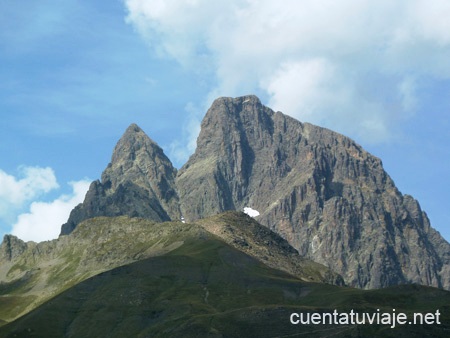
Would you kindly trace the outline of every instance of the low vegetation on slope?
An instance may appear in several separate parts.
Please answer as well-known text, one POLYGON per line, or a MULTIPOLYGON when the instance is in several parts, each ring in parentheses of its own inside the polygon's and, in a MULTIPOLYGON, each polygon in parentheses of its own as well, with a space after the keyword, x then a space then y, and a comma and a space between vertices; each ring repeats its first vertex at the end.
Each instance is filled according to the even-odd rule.
POLYGON ((113 268, 152 257, 163 255, 181 246, 186 239, 220 237, 226 242, 273 267, 277 267, 303 280, 319 282, 342 283, 342 279, 324 266, 301 258, 296 251, 277 235, 259 224, 243 213, 229 212, 204 220, 198 224, 186 224, 179 222, 157 223, 139 218, 119 217, 99 217, 84 221, 69 235, 50 241, 38 243, 31 242, 25 243, 11 236, 0 245, 0 324, 11 321, 28 312, 52 297, 90 277, 113 268))
POLYGON ((145 259, 100 274, 83 281, 15 321, 0 328, 0 337, 297 337, 425 337, 448 337, 450 326, 450 292, 416 285, 394 287, 389 289, 366 291, 320 283, 304 282, 284 272, 270 268, 260 262, 207 233, 198 232, 187 236, 183 235, 183 244, 164 255, 145 259), (413 312, 434 312, 439 308, 442 314, 439 325, 403 325, 392 329, 387 325, 292 325, 289 320, 291 313, 296 312, 320 313, 333 311, 348 312, 352 309, 361 313, 391 312, 394 308, 411 316, 413 312))

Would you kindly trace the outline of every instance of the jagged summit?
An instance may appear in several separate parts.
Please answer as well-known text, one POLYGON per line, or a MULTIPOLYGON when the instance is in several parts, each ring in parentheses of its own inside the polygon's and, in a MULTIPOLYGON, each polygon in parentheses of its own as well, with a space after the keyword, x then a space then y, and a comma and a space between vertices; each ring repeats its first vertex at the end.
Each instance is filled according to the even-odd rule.
POLYGON ((126 130, 123 136, 128 135, 126 134, 143 133, 143 130, 135 123, 131 123, 129 127, 126 130))
POLYGON ((136 125, 132 124, 126 131, 116 146, 110 163, 103 173, 101 182, 93 182, 83 204, 74 209, 60 234, 69 234, 81 220, 96 216, 137 216, 157 221, 185 219, 187 223, 229 210, 251 210, 257 221, 285 238, 301 255, 327 266, 343 276, 348 285, 364 288, 376 288, 405 283, 416 283, 450 289, 450 245, 431 226, 426 214, 414 198, 400 193, 392 180, 384 170, 380 159, 368 153, 351 139, 333 131, 306 123, 302 123, 280 112, 275 112, 262 104, 256 96, 251 95, 235 98, 224 97, 216 99, 202 121, 196 150, 185 165, 177 172, 159 146, 136 125))
POLYGON ((152 140, 135 124, 131 124, 127 129, 116 145, 110 162, 102 174, 101 181, 94 181, 91 185, 83 203, 77 206, 72 212, 67 223, 62 226, 61 235, 70 234, 77 224, 86 219, 98 216, 112 216, 127 215, 133 217, 141 217, 158 221, 166 221, 180 218, 178 198, 175 188, 175 177, 177 171, 157 143, 152 140))
POLYGON ((126 160, 132 160, 136 153, 144 152, 152 148, 158 149, 160 147, 151 138, 147 136, 144 132, 137 124, 133 123, 126 130, 116 145, 112 155, 111 164, 126 160))
POLYGON ((107 185, 111 185, 111 189, 116 189, 120 184, 127 181, 131 181, 141 187, 152 189, 157 195, 165 200, 167 199, 167 180, 173 181, 176 174, 176 170, 159 145, 146 135, 142 129, 135 124, 131 124, 127 129, 116 145, 110 162, 102 175, 102 184, 107 185))
POLYGON ((228 210, 242 210, 247 207, 258 212, 257 220, 282 236, 304 256, 328 266, 343 276, 349 285, 365 288, 376 288, 409 282, 450 288, 450 245, 431 227, 428 219, 416 200, 399 192, 391 178, 384 170, 380 159, 368 153, 351 139, 333 131, 296 120, 262 105, 254 95, 235 98, 220 98, 215 100, 202 122, 195 152, 177 175, 177 188, 184 217, 191 221, 228 210))

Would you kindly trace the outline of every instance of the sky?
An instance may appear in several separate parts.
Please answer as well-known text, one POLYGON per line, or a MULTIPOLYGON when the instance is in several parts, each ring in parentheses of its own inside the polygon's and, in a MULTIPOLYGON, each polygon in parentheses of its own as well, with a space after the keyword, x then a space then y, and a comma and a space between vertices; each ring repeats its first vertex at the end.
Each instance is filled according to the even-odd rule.
POLYGON ((136 123, 163 148, 176 167, 181 167, 193 152, 201 120, 214 99, 221 96, 257 95, 265 105, 298 119, 335 130, 350 137, 384 162, 384 167, 401 192, 415 197, 427 213, 431 223, 446 239, 450 241, 450 183, 450 20, 450 2, 443 0, 378 0, 286 0, 282 2, 270 0, 115 0, 17 1, 0 1, 0 236, 11 233, 25 240, 41 241, 56 238, 71 209, 82 201, 91 181, 98 179, 109 161, 116 142, 131 123, 136 123))

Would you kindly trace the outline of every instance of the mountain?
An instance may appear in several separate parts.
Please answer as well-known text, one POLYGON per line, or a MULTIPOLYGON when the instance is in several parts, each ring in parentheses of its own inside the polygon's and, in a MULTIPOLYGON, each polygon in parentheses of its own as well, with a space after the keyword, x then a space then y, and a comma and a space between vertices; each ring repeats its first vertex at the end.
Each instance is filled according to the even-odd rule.
POLYGON ((102 174, 101 181, 94 181, 90 186, 83 203, 79 205, 72 211, 68 220, 62 227, 60 235, 67 235, 83 220, 98 216, 113 216, 126 215, 132 217, 142 217, 161 222, 180 218, 178 197, 175 190, 175 179, 177 171, 159 146, 144 133, 136 124, 132 124, 127 129, 115 147, 111 161, 102 174))
POLYGON ((61 236, 57 239, 40 243, 26 242, 8 234, 0 246, 0 321, 9 322, 32 310, 56 295, 93 276, 120 266, 158 256, 164 256, 194 240, 214 240, 241 252, 243 256, 252 258, 271 268, 280 270, 301 281, 342 285, 343 281, 341 277, 322 265, 303 258, 282 238, 243 213, 229 212, 207 218, 196 224, 177 222, 157 222, 125 216, 115 217, 99 217, 88 219, 80 223, 70 235, 61 236))
POLYGON ((69 234, 81 221, 92 217, 125 215, 153 220, 158 222, 183 219, 192 222, 230 210, 242 211, 249 207, 259 213, 255 220, 281 236, 304 257, 327 266, 342 276, 347 285, 363 288, 377 288, 408 283, 415 283, 450 289, 450 245, 431 226, 427 216, 413 197, 401 194, 383 168, 381 160, 370 154, 349 138, 330 130, 299 121, 264 106, 255 95, 235 98, 220 98, 215 100, 202 122, 196 150, 185 165, 177 172, 159 146, 134 124, 129 127, 116 146, 110 163, 103 173, 101 181, 93 182, 83 203, 73 210, 67 223, 62 226, 61 235, 69 234))
POLYGON ((324 128, 301 122, 263 106, 255 95, 235 98, 220 98, 215 100, 202 122, 196 151, 178 173, 176 183, 182 213, 187 220, 192 221, 227 210, 242 210, 247 206, 261 213, 256 220, 282 236, 302 255, 327 266, 342 275, 349 285, 364 288, 377 288, 406 283, 416 283, 450 289, 450 245, 431 226, 426 214, 411 196, 401 194, 382 166, 382 162, 349 138, 324 128))
POLYGON ((99 180, 92 183, 84 201, 73 210, 58 239, 39 243, 26 242, 7 234, 0 246, 0 337, 50 337, 71 336, 94 337, 152 336, 271 337, 275 336, 342 337, 447 337, 450 329, 450 292, 431 287, 450 289, 450 245, 431 226, 426 214, 414 198, 400 193, 379 160, 349 138, 324 128, 301 122, 265 107, 255 95, 235 98, 218 98, 203 119, 196 151, 178 172, 161 148, 135 124, 130 125, 115 147, 111 160, 99 180), (392 313, 394 308, 411 318, 416 313, 442 313, 441 324, 404 325, 388 330, 386 325, 290 325, 290 313, 327 313, 331 312, 392 313))
MULTIPOLYGON (((196 226, 177 222, 157 224, 142 220, 123 218, 94 218, 99 224, 82 223, 69 237, 87 236, 86 240, 93 238, 95 246, 99 244, 87 229, 89 225, 100 238, 105 239, 111 226, 111 238, 124 239, 131 237, 136 241, 147 235, 156 234, 152 248, 170 246, 165 254, 156 254, 96 275, 79 283, 16 320, 0 328, 1 337, 231 337, 409 337, 447 337, 450 329, 450 292, 433 288, 415 285, 398 286, 379 290, 364 290, 303 281, 279 270, 271 268, 196 226), (314 314, 333 313, 366 313, 372 315, 387 313, 391 316, 394 308, 397 314, 404 313, 411 321, 415 313, 428 313, 432 315, 434 324, 396 325, 395 329, 389 324, 380 325, 325 324, 320 325, 306 324, 293 325, 288 321, 292 313, 314 314), (436 309, 440 309, 439 324, 435 322, 436 309)), ((103 253, 109 247, 115 247, 107 245, 98 249, 103 253)), ((242 218, 242 215, 231 214, 232 218, 242 218)), ((95 259, 100 260, 104 255, 97 254, 95 259)), ((230 215, 222 215, 223 222, 230 215)), ((1 309, 5 302, 0 302, 1 309)))

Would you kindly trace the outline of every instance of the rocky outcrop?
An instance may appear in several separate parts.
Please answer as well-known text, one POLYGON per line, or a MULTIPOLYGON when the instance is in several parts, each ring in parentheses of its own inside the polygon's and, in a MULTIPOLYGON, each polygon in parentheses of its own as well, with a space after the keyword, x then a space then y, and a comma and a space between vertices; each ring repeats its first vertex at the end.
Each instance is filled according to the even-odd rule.
POLYGON ((103 173, 100 181, 93 181, 83 203, 77 206, 71 213, 68 222, 62 226, 61 235, 70 234, 76 226, 84 220, 98 216, 115 216, 126 215, 132 217, 140 217, 160 222, 180 218, 178 198, 175 188, 175 177, 177 172, 161 148, 142 131, 136 124, 131 124, 115 147, 111 161, 103 173))
POLYGON ((4 262, 11 261, 15 258, 21 255, 27 248, 27 244, 23 241, 15 236, 11 235, 5 235, 3 240, 0 246, 0 262, 4 262))
POLYGON ((341 276, 330 269, 322 265, 301 256, 287 241, 277 234, 266 227, 260 224, 251 217, 241 212, 229 211, 220 214, 199 220, 196 223, 228 244, 245 253, 259 260, 269 267, 284 271, 304 281, 314 282, 318 281, 341 286, 345 284, 341 276))
POLYGON ((97 216, 137 216, 156 221, 177 220, 183 217, 190 222, 230 210, 241 211, 248 207, 258 211, 257 221, 283 237, 303 256, 326 266, 343 276, 348 285, 363 288, 376 288, 405 283, 415 283, 450 289, 450 245, 431 226, 426 214, 414 198, 400 193, 378 159, 347 137, 327 129, 301 122, 264 106, 255 95, 235 98, 218 98, 211 107, 202 122, 196 150, 187 163, 177 172, 159 146, 134 124, 129 127, 115 148, 111 162, 103 173, 101 181, 92 182, 84 202, 73 210, 67 223, 63 225, 61 235, 68 234, 83 220, 97 216))
POLYGON ((184 217, 190 221, 227 210, 242 210, 247 206, 260 212, 257 220, 282 236, 304 256, 323 264, 341 274, 349 285, 365 288, 375 288, 404 283, 417 283, 450 289, 449 258, 450 246, 430 225, 427 217, 413 197, 401 194, 383 168, 380 160, 365 151, 351 139, 327 129, 300 122, 266 107, 254 95, 236 98, 220 98, 215 101, 203 120, 196 151, 178 173, 177 188, 184 217))

